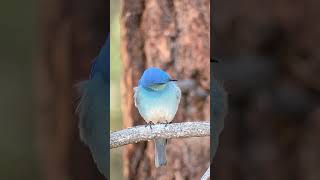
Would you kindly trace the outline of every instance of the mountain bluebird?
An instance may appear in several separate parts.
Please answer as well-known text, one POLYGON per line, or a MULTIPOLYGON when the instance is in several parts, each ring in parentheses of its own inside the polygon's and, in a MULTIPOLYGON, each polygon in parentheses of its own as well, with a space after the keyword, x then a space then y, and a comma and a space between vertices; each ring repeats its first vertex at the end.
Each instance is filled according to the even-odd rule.
MULTIPOLYGON (((210 109, 212 117, 211 126, 211 138, 210 136, 211 144, 211 162, 216 153, 218 147, 219 141, 219 136, 221 133, 224 127, 224 121, 226 114, 228 110, 227 105, 227 95, 221 83, 220 83, 214 78, 213 69, 213 64, 211 63, 211 93, 212 91, 211 98, 210 109)), ((218 62, 219 61, 215 59, 211 59, 211 62, 218 62)))
POLYGON ((108 173, 107 164, 107 158, 108 153, 107 140, 108 136, 107 129, 108 118, 109 98, 109 36, 105 42, 105 43, 98 56, 94 60, 91 68, 90 79, 86 81, 82 82, 78 85, 81 97, 77 110, 80 119, 79 123, 80 137, 81 139, 89 148, 93 158, 100 172, 106 177, 108 173))
MULTIPOLYGON (((146 122, 150 124, 150 128, 151 126, 150 122, 154 124, 159 123, 170 123, 173 119, 177 111, 181 96, 180 88, 176 85, 175 81, 165 72, 158 68, 151 67, 145 70, 141 78, 138 83, 138 86, 134 88, 135 92, 134 96, 135 106, 137 107, 140 114, 146 122)), ((165 146, 168 140, 160 138, 155 140, 155 166, 158 167, 166 165, 166 157, 165 146)))

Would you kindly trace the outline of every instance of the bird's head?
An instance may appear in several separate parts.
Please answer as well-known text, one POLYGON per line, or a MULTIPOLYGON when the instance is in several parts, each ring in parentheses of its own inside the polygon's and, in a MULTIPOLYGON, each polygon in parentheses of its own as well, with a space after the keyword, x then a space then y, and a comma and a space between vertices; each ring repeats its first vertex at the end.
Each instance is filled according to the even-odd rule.
POLYGON ((173 81, 177 81, 178 80, 171 79, 171 77, 164 71, 158 68, 152 67, 147 69, 146 69, 143 74, 139 81, 139 85, 140 85, 145 88, 150 89, 155 91, 164 89, 169 82, 173 81))

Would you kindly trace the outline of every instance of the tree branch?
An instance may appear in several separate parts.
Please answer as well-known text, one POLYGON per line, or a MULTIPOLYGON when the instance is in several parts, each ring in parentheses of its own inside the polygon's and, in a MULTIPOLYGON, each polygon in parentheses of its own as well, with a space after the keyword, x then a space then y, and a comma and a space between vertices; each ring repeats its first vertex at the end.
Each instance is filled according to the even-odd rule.
POLYGON ((185 122, 183 123, 175 123, 164 125, 166 124, 161 124, 151 125, 152 129, 149 126, 141 125, 118 131, 111 133, 110 138, 110 149, 115 148, 129 144, 152 140, 158 138, 163 138, 167 139, 178 138, 197 137, 210 136, 210 122, 185 122))
POLYGON ((210 176, 210 165, 204 174, 201 178, 201 180, 208 180, 210 176))

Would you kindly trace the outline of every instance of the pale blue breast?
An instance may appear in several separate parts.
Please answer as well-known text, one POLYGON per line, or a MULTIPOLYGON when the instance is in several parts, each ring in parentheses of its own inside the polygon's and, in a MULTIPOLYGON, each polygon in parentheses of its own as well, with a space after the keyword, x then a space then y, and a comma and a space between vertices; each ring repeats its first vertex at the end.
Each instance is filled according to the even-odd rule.
POLYGON ((141 86, 135 87, 135 104, 139 111, 139 112, 146 122, 160 123, 171 122, 173 119, 177 111, 181 96, 181 92, 178 86, 173 82, 169 82, 166 87, 162 90, 158 91, 154 91, 146 89, 141 86))

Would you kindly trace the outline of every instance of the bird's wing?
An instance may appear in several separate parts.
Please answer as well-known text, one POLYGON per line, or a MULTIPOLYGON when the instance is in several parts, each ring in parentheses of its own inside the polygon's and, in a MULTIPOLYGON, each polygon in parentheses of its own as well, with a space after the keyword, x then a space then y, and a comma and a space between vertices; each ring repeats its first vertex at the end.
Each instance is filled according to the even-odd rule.
POLYGON ((110 75, 109 71, 110 67, 110 61, 109 57, 110 51, 109 45, 110 47, 110 43, 109 34, 103 46, 98 55, 93 61, 91 64, 90 79, 92 79, 96 74, 101 73, 102 73, 104 78, 107 80, 108 80, 110 75))
POLYGON ((90 98, 88 93, 89 87, 89 82, 91 81, 87 80, 89 81, 83 81, 77 84, 76 87, 78 91, 80 96, 80 100, 78 105, 76 109, 76 112, 79 116, 79 122, 80 134, 80 138, 86 145, 87 143, 86 136, 87 138, 88 134, 91 134, 90 131, 89 125, 87 119, 88 110, 90 105, 90 98))
POLYGON ((106 177, 108 173, 107 163, 106 158, 107 160, 108 151, 106 139, 107 135, 107 125, 109 122, 108 110, 109 106, 110 95, 109 81, 108 83, 109 77, 110 62, 109 55, 109 34, 107 38, 104 45, 99 54, 92 63, 90 75, 90 80, 84 81, 77 85, 80 95, 80 101, 78 106, 76 110, 79 115, 79 125, 80 137, 82 141, 88 146, 91 152, 93 158, 100 172, 106 177))
POLYGON ((109 99, 108 92, 109 87, 103 80, 102 76, 95 76, 94 78, 88 81, 83 82, 80 86, 82 92, 80 102, 77 108, 77 111, 79 114, 80 119, 79 124, 80 137, 82 141, 88 146, 100 172, 105 176, 107 175, 107 164, 106 160, 108 151, 107 150, 107 145, 105 140, 106 136, 107 129, 108 117, 107 111, 109 99))
POLYGON ((138 92, 138 87, 134 87, 133 90, 134 88, 134 99, 135 107, 138 107, 138 100, 137 96, 138 92))
POLYGON ((224 127, 224 121, 226 114, 228 110, 227 103, 227 95, 222 85, 212 76, 211 77, 211 92, 212 98, 210 102, 210 109, 212 116, 211 115, 212 121, 211 120, 212 126, 212 134, 210 139, 211 141, 211 149, 212 151, 211 156, 212 160, 217 150, 219 142, 219 137, 224 127))
POLYGON ((79 115, 79 119, 80 119, 79 123, 80 133, 81 140, 86 144, 88 144, 89 139, 98 134, 94 129, 100 126, 106 124, 107 120, 107 116, 106 112, 107 104, 109 98, 107 95, 108 93, 107 86, 100 76, 96 76, 95 78, 90 80, 84 81, 77 85, 80 92, 80 101, 76 110, 79 115))
POLYGON ((216 129, 218 136, 220 135, 224 127, 224 120, 226 115, 228 111, 227 100, 227 94, 223 87, 223 84, 214 79, 212 80, 213 88, 213 94, 212 98, 213 103, 212 104, 213 112, 215 119, 216 125, 216 129))
POLYGON ((176 85, 176 97, 178 102, 180 102, 181 96, 181 92, 180 88, 176 85))
POLYGON ((91 63, 90 77, 89 75, 90 79, 92 79, 96 71, 97 59, 96 57, 91 63))

